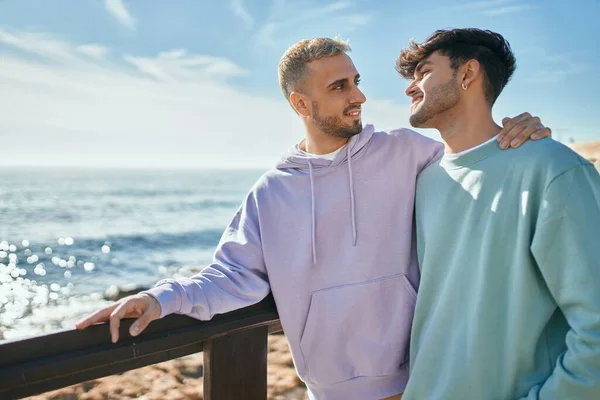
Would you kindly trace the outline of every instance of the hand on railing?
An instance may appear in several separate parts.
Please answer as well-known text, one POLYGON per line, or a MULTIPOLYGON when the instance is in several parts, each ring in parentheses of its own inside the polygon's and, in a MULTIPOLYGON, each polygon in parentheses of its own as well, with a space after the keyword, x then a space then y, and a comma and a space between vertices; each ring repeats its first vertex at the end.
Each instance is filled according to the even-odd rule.
POLYGON ((161 309, 159 302, 153 297, 147 294, 138 294, 131 296, 125 297, 114 304, 99 310, 76 323, 76 328, 82 330, 96 323, 105 322, 109 322, 112 342, 115 343, 119 340, 119 332, 120 320, 126 318, 138 318, 131 326, 129 332, 132 336, 136 336, 144 330, 150 322, 160 317, 161 309))

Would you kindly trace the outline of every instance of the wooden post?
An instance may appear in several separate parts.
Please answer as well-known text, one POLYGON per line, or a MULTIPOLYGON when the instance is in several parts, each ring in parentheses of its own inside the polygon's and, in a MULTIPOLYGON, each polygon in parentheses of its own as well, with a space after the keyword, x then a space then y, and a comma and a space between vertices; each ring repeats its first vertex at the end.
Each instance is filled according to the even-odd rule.
POLYGON ((267 396, 267 357, 268 345, 267 341, 268 326, 261 327, 235 332, 207 341, 204 346, 204 400, 265 400, 267 396))

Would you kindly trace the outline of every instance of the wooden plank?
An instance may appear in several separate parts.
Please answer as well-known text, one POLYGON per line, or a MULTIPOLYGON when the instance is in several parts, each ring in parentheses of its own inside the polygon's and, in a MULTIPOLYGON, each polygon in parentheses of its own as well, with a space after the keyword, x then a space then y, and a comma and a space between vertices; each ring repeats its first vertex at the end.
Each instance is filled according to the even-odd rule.
POLYGON ((267 359, 268 345, 267 341, 268 326, 229 334, 209 340, 205 345, 204 354, 204 400, 235 400, 239 399, 252 400, 265 400, 267 396, 267 359))
POLYGON ((0 398, 19 398, 41 393, 85 381, 149 365, 202 351, 204 342, 214 337, 235 331, 278 324, 278 317, 273 299, 269 296, 259 304, 226 314, 216 316, 210 321, 204 322, 180 315, 172 315, 153 322, 140 336, 134 338, 128 335, 128 330, 133 320, 122 321, 120 331, 121 340, 117 343, 112 345, 107 324, 101 324, 82 331, 73 330, 0 344, 0 398))
POLYGON ((18 399, 70 386, 75 384, 116 374, 184 356, 198 352, 202 350, 202 343, 183 347, 163 353, 159 353, 108 364, 90 365, 88 368, 81 366, 82 362, 74 362, 72 357, 62 360, 57 367, 57 363, 45 361, 38 364, 28 372, 26 368, 17 368, 0 379, 0 399, 18 399), (21 370, 28 377, 18 385, 11 384, 9 379, 21 370), (65 370, 64 364, 69 362, 76 367, 65 370), (65 371, 60 374, 55 372, 58 371, 65 371))

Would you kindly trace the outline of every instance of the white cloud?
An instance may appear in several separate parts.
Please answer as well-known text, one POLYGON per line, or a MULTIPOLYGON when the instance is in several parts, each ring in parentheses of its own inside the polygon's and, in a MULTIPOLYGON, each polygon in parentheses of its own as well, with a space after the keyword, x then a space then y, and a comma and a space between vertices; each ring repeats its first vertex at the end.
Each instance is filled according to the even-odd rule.
POLYGON ((103 46, 98 45, 94 44, 88 44, 84 45, 80 45, 76 47, 77 51, 90 57, 99 58, 103 58, 109 53, 109 49, 103 46))
MULTIPOLYGON (((303 129, 300 121, 282 97, 257 96, 233 86, 231 81, 243 73, 243 68, 226 59, 188 53, 184 50, 174 50, 160 53, 154 58, 129 55, 120 61, 89 56, 106 54, 109 50, 103 47, 77 46, 48 35, 0 30, 0 42, 38 56, 33 58, 0 51, 0 110, 0 140, 11 145, 3 153, 0 165, 70 165, 116 167, 219 167, 268 167, 287 149, 303 136, 303 129)), ((405 119, 406 109, 391 101, 369 99, 364 108, 365 116, 379 128, 392 128, 405 119)))
POLYGON ((35 32, 26 32, 10 30, 0 28, 0 43, 14 48, 20 50, 35 54, 50 60, 61 62, 75 62, 78 58, 72 52, 70 47, 64 42, 57 38, 46 34, 35 32))
POLYGON ((317 2, 276 0, 272 3, 266 23, 259 30, 257 37, 260 44, 274 47, 277 41, 292 35, 298 35, 305 27, 310 26, 310 35, 307 29, 307 37, 316 36, 315 32, 324 31, 348 32, 367 24, 372 20, 373 15, 369 13, 353 11, 354 5, 347 1, 339 1, 325 5, 317 2))
POLYGON ((127 9, 123 3, 123 0, 105 0, 105 7, 107 11, 111 14, 125 27, 131 30, 135 30, 136 22, 127 9))
POLYGON ((231 0, 231 8, 236 16, 240 18, 245 24, 248 29, 252 28, 254 24, 254 19, 246 9, 244 4, 244 0, 231 0))
POLYGON ((207 80, 224 80, 245 74, 245 72, 241 67, 226 59, 202 55, 194 55, 188 56, 186 50, 181 49, 166 52, 162 52, 155 58, 143 58, 131 56, 125 56, 125 60, 138 68, 140 72, 162 81, 175 82, 207 80))

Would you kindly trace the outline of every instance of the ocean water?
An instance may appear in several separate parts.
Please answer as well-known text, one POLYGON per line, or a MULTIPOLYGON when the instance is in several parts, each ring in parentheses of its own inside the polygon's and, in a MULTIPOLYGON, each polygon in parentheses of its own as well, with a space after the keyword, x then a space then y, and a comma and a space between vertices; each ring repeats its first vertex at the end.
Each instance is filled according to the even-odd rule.
POLYGON ((73 328, 75 321, 109 302, 105 296, 119 287, 150 287, 158 280, 166 277, 189 276, 208 263, 225 227, 253 184, 263 171, 130 171, 75 169, 15 169, 0 170, 0 341, 28 337, 58 330, 73 328))

